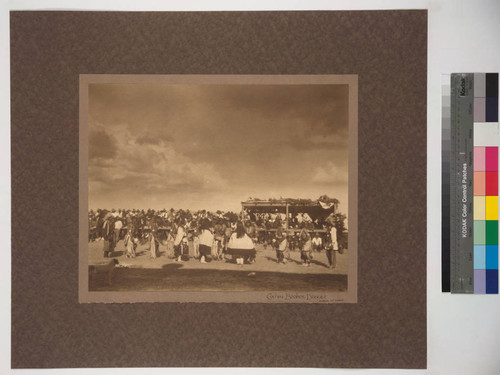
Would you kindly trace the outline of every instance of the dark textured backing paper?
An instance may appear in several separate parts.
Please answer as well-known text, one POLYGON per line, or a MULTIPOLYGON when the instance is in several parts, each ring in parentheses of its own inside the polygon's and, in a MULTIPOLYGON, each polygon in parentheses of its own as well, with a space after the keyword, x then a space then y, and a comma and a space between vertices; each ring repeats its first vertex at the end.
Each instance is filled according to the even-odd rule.
POLYGON ((341 12, 250 12, 172 13, 61 12, 11 12, 12 226, 12 368, 178 366, 380 367, 392 368, 424 368, 426 364, 426 109, 427 11, 347 11, 341 12), (217 304, 78 304, 78 94, 79 74, 358 74, 359 82, 358 304, 335 305, 217 304))

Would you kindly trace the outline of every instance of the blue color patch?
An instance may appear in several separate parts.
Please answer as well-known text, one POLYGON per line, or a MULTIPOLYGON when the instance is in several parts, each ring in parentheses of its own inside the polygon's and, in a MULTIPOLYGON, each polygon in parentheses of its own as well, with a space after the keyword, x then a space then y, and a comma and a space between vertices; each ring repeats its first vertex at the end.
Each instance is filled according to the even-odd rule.
POLYGON ((498 294, 498 270, 486 270, 486 294, 498 294))
POLYGON ((487 245, 486 248, 486 253, 485 262, 486 266, 485 269, 498 269, 498 245, 487 245))

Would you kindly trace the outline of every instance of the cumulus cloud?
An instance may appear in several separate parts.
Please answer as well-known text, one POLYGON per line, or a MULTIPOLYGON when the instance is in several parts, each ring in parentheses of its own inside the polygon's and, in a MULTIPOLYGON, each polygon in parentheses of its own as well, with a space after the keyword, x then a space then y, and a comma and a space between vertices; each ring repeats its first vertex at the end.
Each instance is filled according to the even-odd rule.
POLYGON ((323 194, 340 197, 347 192, 347 183, 348 131, 347 127, 348 91, 346 85, 204 85, 96 84, 89 87, 89 202, 96 207, 156 207, 161 206, 187 208, 214 206, 221 210, 236 207, 249 196, 272 197, 284 196, 314 199, 323 194))
POLYGON ((117 190, 124 190, 139 191, 143 194, 153 194, 172 191, 182 191, 187 193, 197 191, 203 191, 208 192, 225 188, 227 183, 210 163, 200 161, 196 162, 176 150, 170 145, 160 140, 156 142, 144 142, 144 136, 137 137, 130 133, 125 126, 114 127, 113 134, 109 134, 103 127, 97 125, 94 133, 107 140, 98 144, 102 146, 113 145, 113 151, 96 149, 94 155, 107 155, 106 160, 98 159, 89 159, 88 171, 90 195, 117 190), (109 157, 112 153, 113 157, 109 157))
POLYGON ((144 134, 136 138, 136 143, 140 145, 150 144, 151 145, 159 145, 162 141, 160 138, 152 136, 153 135, 148 134, 144 134))
POLYGON ((112 137, 103 129, 94 129, 89 132, 89 159, 109 159, 115 157, 117 153, 117 147, 116 143, 112 137))
POLYGON ((342 168, 338 166, 333 162, 329 161, 325 165, 316 167, 313 172, 312 181, 319 184, 325 184, 346 183, 348 178, 347 168, 342 168))

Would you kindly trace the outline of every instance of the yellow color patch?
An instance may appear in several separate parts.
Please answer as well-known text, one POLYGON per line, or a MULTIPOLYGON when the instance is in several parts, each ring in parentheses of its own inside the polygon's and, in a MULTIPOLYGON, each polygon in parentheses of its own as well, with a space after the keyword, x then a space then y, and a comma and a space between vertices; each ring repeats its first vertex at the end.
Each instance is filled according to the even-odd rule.
POLYGON ((485 196, 474 196, 474 220, 486 220, 486 201, 485 196))
POLYGON ((486 196, 486 220, 498 220, 498 196, 486 196))

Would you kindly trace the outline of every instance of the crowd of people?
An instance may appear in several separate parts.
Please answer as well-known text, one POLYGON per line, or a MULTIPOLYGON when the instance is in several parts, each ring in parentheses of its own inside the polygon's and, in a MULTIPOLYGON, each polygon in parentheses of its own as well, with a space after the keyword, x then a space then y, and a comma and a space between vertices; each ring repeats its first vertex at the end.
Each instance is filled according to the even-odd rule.
POLYGON ((221 211, 213 212, 202 210, 194 212, 187 210, 109 210, 100 209, 89 211, 89 241, 103 240, 103 257, 111 257, 115 254, 117 243, 123 239, 125 256, 134 259, 137 255, 137 245, 147 245, 150 258, 158 258, 160 243, 167 246, 167 254, 171 254, 176 261, 186 261, 193 257, 203 263, 226 260, 240 264, 256 262, 256 244, 262 244, 264 248, 271 246, 276 252, 277 263, 286 264, 290 256, 290 251, 300 251, 302 265, 310 266, 313 253, 325 250, 329 266, 333 268, 336 262, 336 253, 346 248, 346 236, 343 228, 345 216, 338 214, 332 214, 326 218, 314 220, 306 213, 289 214, 288 222, 285 214, 279 212, 263 213, 244 212, 239 214, 221 211))

